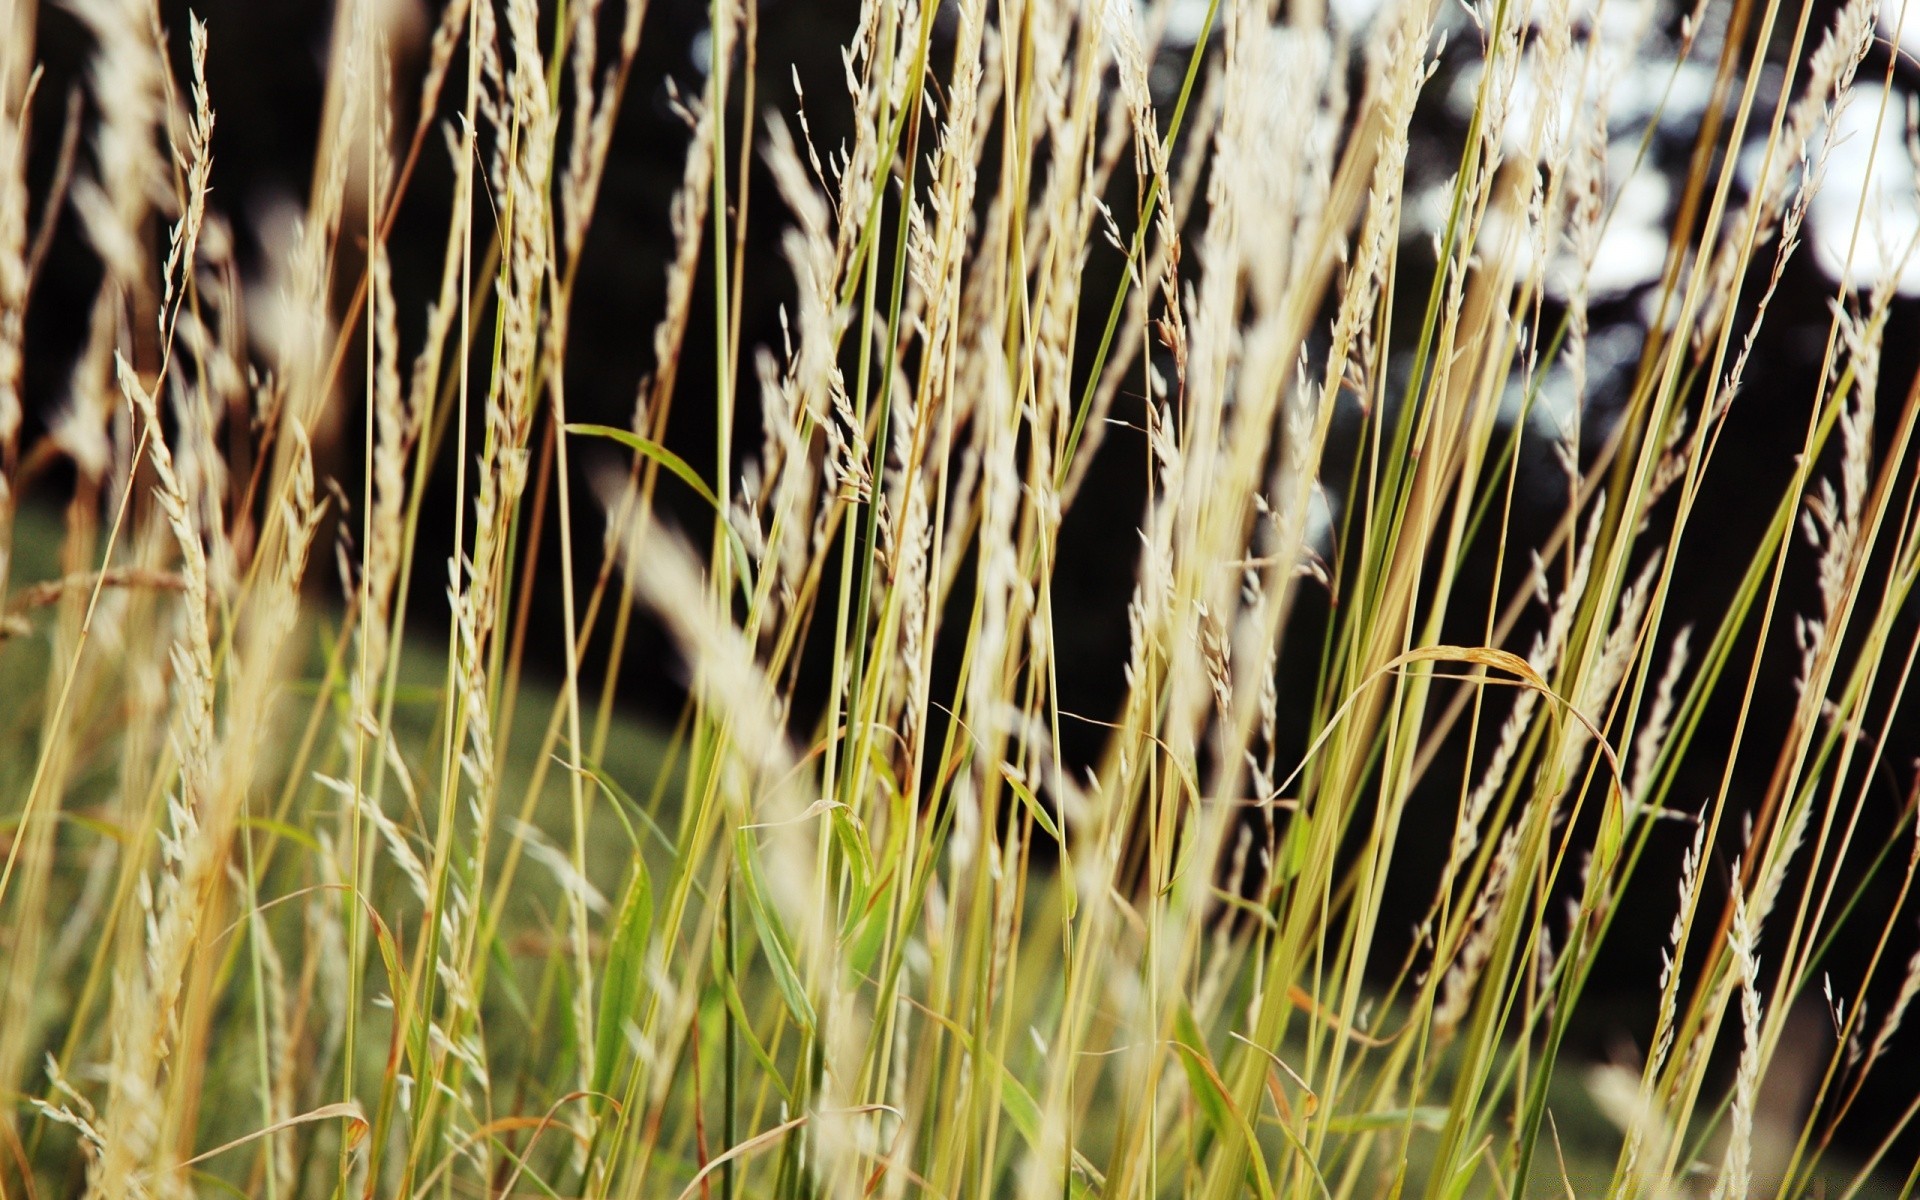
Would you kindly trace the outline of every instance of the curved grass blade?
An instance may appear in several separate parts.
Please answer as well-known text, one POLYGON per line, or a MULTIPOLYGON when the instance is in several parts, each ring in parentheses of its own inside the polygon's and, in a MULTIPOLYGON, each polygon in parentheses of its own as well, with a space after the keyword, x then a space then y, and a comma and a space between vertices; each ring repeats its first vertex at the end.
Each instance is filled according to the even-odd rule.
POLYGON ((716 493, 690 464, 660 443, 620 428, 592 423, 569 423, 564 427, 569 434, 605 438, 614 441, 655 462, 685 483, 713 509, 726 535, 735 566, 747 595, 752 596, 753 572, 744 541, 728 519, 726 508, 716 493))

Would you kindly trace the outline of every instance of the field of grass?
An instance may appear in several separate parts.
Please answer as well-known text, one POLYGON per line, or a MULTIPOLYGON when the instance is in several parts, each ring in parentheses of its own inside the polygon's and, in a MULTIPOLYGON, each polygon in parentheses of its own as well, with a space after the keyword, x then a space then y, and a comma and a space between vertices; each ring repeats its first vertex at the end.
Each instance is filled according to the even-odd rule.
MULTIPOLYGON (((1909 132, 1893 83, 1900 5, 1410 0, 1379 6, 867 0, 844 30, 845 90, 795 97, 755 0, 712 0, 699 91, 641 77, 645 0, 447 0, 403 54, 383 2, 337 0, 310 195, 262 283, 243 270, 212 166, 222 139, 199 18, 166 27, 151 0, 71 0, 94 55, 67 147, 34 143, 42 4, 0 1, 0 1196, 1192 1197, 1912 1195, 1920 945, 1910 680, 1920 559, 1919 382, 1880 376, 1910 245, 1842 262, 1809 394, 1746 376, 1844 127, 1909 132), (627 425, 587 422, 569 407, 575 310, 628 301, 579 287, 624 101, 659 91, 685 120, 690 144, 672 210, 664 311, 627 425), (1588 354, 1619 213, 1682 80, 1707 82, 1632 360, 1605 370, 1588 354), (28 321, 53 215, 94 248, 102 278, 64 394, 30 394, 28 321), (1092 665, 1062 651, 1087 613, 1057 602, 1087 512, 1129 505, 1123 658, 1092 665), (1724 436, 1772 423, 1792 465, 1737 479, 1757 532, 1707 621, 1675 580, 1734 535, 1695 507, 1725 477, 1724 436), (686 701, 671 729, 637 725, 609 682, 651 630, 670 641, 686 701), (423 161, 450 179, 432 278, 397 272, 389 243, 423 161), (1573 1049, 1625 987, 1653 1014, 1604 1060, 1573 1049), (535 586, 559 596, 555 662, 528 661, 535 586), (1083 670, 1124 681, 1107 713, 1062 703, 1083 670), (1464 114, 1461 137, 1416 145, 1417 115, 1444 101, 1464 114), (1664 84, 1631 120, 1622 80, 1649 67, 1664 84), (676 408, 719 432, 696 452, 668 432, 676 408), (742 311, 782 294, 778 333, 761 340, 742 311), (778 259, 748 261, 749 228, 780 227, 778 259), (1408 880, 1430 881, 1411 932, 1395 916, 1408 880), (1138 466, 1123 496, 1094 463, 1138 466)), ((1890 224, 1863 199, 1844 255, 1890 224)))

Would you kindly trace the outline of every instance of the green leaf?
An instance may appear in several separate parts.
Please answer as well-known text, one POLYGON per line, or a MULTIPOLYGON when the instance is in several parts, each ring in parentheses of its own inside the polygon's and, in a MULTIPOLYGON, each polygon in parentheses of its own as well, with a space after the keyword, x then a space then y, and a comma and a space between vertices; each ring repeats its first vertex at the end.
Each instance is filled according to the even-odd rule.
POLYGON ((1029 1147, 1037 1148, 1041 1145, 1040 1132, 1041 1115, 1038 1104, 1020 1081, 1008 1070, 1003 1068, 1001 1075, 1001 1104, 1015 1128, 1029 1147))
POLYGON ((1331 1117, 1327 1122, 1327 1131, 1341 1134, 1365 1132, 1409 1126, 1422 1130, 1437 1131, 1443 1128, 1449 1115, 1449 1110, 1440 1106, 1419 1106, 1411 1108, 1400 1108, 1376 1112, 1348 1114, 1331 1117))
POLYGON ((1204 1036, 1187 1005, 1182 1003, 1175 1014, 1175 1048, 1186 1052, 1182 1057, 1182 1064, 1203 1114, 1219 1136, 1229 1132, 1233 1119, 1231 1103, 1222 1089, 1215 1088, 1209 1078, 1210 1065, 1207 1061, 1204 1036))
MULTIPOLYGON (((320 842, 307 830, 273 818, 248 816, 241 818, 239 824, 243 828, 265 832, 292 842, 314 853, 322 852, 320 842)), ((122 842, 126 840, 125 832, 116 825, 74 814, 61 814, 67 821, 82 828, 122 842)))
MULTIPOLYGON (((515 969, 506 941, 496 932, 495 936, 489 939, 487 950, 489 959, 494 963, 496 973, 489 978, 490 986, 498 987, 512 1010, 531 1032, 535 1027, 535 1017, 522 991, 515 979, 515 969)), ((557 947, 563 944, 556 941, 553 945, 557 947)))
POLYGON ((1046 807, 1023 781, 1015 777, 1010 771, 1003 769, 1002 774, 1011 789, 1027 809, 1041 829, 1054 839, 1061 856, 1061 889, 1065 917, 1070 922, 1077 914, 1077 892, 1073 883, 1075 875, 1067 842, 1061 830, 1046 807))
POLYGON ((849 942, 846 958, 848 971, 853 979, 862 979, 870 973, 892 927, 893 912, 891 902, 893 877, 890 873, 887 881, 874 890, 865 906, 851 915, 848 933, 842 940, 849 942))
POLYGON ((789 1105, 797 1104, 797 1099, 783 1073, 754 1031, 752 1022, 733 978, 727 977, 722 980, 723 1003, 733 1016, 736 1031, 741 1037, 749 1052, 764 1073, 766 1079, 789 1105))
POLYGON ((789 937, 757 873, 755 848, 750 834, 743 830, 738 836, 736 854, 739 881, 743 889, 765 959, 789 1011, 804 1030, 810 1033, 816 1028, 816 1014, 792 960, 789 937))
POLYGON ((1257 1194, 1268 1200, 1274 1195, 1261 1147, 1252 1129, 1240 1114, 1228 1090, 1204 1048, 1204 1038, 1188 1006, 1182 1003, 1175 1015, 1175 1049, 1179 1051, 1183 1068, 1203 1115, 1219 1137, 1236 1135, 1244 1140, 1257 1194))
POLYGON ((1297 877, 1306 864, 1310 848, 1311 819, 1302 811, 1297 811, 1289 819, 1278 858, 1280 879, 1284 881, 1297 877))
POLYGON ((1007 783, 1039 826, 1057 842, 1063 842, 1061 832, 1044 805, 1024 782, 1015 776, 1011 770, 1003 768, 1002 773, 1007 783))
POLYGON ((571 434, 608 438, 657 463, 688 485, 713 509, 726 536, 743 588, 751 595, 753 572, 744 542, 729 520, 725 506, 713 490, 692 466, 661 444, 623 429, 591 423, 569 423, 564 427, 571 434))
MULTIPOLYGON (((592 763, 582 763, 580 771, 594 781, 606 795, 615 801, 612 810, 623 825, 637 854, 640 849, 640 840, 634 827, 626 815, 629 810, 640 819, 659 846, 670 855, 676 850, 674 844, 643 806, 636 800, 604 769, 592 763)), ((571 765, 556 754, 553 761, 565 769, 572 769, 571 765)))
POLYGON ((836 805, 827 814, 831 834, 845 857, 853 875, 852 885, 856 895, 865 895, 870 892, 876 868, 862 828, 844 805, 836 805))
POLYGON ((717 512, 724 511, 721 503, 713 491, 699 474, 683 459, 655 441, 616 427, 587 423, 570 423, 565 426, 567 432, 579 435, 606 438, 617 442, 654 461, 668 470, 690 486, 717 512))
POLYGON ((637 1013, 644 986, 644 963, 651 934, 652 900, 650 877, 642 857, 634 855, 634 871, 616 917, 603 980, 596 1023, 595 1052, 591 1086, 597 1095, 593 1102, 597 1109, 603 1110, 612 1091, 616 1064, 622 1060, 625 1025, 637 1013))

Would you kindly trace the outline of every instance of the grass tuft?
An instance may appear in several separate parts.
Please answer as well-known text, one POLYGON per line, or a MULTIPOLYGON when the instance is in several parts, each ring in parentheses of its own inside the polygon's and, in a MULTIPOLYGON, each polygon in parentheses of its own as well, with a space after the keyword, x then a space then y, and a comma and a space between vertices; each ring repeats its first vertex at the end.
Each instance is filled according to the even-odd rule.
POLYGON ((712 0, 699 89, 644 78, 645 0, 449 0, 410 52, 375 0, 336 4, 310 195, 261 286, 243 284, 213 181, 221 145, 205 24, 166 30, 150 0, 70 0, 94 56, 68 145, 37 196, 40 4, 0 4, 0 843, 0 1195, 177 1196, 1187 1197, 1911 1195, 1916 1097, 1889 1074, 1920 979, 1914 950, 1913 587, 1920 573, 1919 386, 1883 378, 1905 261, 1867 254, 1887 215, 1859 203, 1810 391, 1756 377, 1853 103, 1898 126, 1882 6, 1707 0, 1687 12, 1547 0, 1382 5, 866 0, 840 38, 844 93, 804 95, 756 0, 712 0), (657 86, 687 127, 686 161, 669 209, 662 315, 626 427, 581 419, 576 306, 632 302, 582 291, 623 112, 657 86), (26 316, 53 222, 68 207, 102 271, 64 397, 30 393, 26 316), (1654 183, 1675 194, 1627 355, 1611 337, 1629 196, 1654 183), (646 629, 665 635, 686 689, 670 732, 623 715, 614 685, 646 629), (399 213, 445 223, 424 276, 403 268, 392 241, 399 213), (1769 426, 1791 461, 1769 476, 1724 447, 1769 426), (1730 473, 1754 521, 1721 529, 1713 507, 1730 473), (1697 122, 1688 160, 1669 169, 1652 149, 1697 122), (422 196, 415 169, 445 153, 446 194, 422 196), (1607 1010, 1635 988, 1652 1002, 1642 1023, 1607 1010), (1130 583, 1087 600, 1089 562, 1130 583), (1099 648, 1086 605, 1126 634, 1099 648), (690 446, 689 407, 716 435, 690 446))

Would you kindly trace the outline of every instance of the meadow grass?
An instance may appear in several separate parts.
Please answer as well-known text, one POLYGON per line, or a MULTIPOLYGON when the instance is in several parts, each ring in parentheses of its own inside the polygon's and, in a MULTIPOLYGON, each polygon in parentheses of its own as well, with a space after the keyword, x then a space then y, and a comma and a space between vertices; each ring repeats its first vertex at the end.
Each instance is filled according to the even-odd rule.
POLYGON ((1920 1105, 1872 1113, 1864 1161, 1835 1159, 1870 1072, 1912 1055, 1914 770, 1900 741, 1920 543, 1912 441, 1920 393, 1879 394, 1880 354, 1899 273, 1838 283, 1815 394, 1770 396, 1744 378, 1872 42, 1877 5, 1705 0, 1690 14, 1577 0, 1402 0, 1353 31, 1316 4, 1210 3, 1189 42, 1168 40, 1171 9, 1029 0, 867 1, 843 38, 846 94, 767 97, 781 47, 760 44, 757 0, 712 3, 704 91, 672 92, 691 140, 672 217, 665 310, 627 427, 584 422, 568 408, 569 328, 576 292, 622 103, 636 88, 644 0, 452 0, 403 72, 371 0, 339 0, 309 199, 257 307, 209 193, 220 140, 202 25, 164 31, 149 0, 71 0, 95 44, 80 152, 43 197, 28 194, 38 4, 4 0, 0 20, 0 672, 4 687, 0 1187, 4 1195, 1098 1197, 1912 1194, 1916 1173, 1891 1155, 1920 1105), (1712 77, 1636 365, 1589 388, 1590 286, 1618 197, 1645 162, 1608 121, 1623 47, 1712 77), (1110 713, 1066 709, 1056 586, 1076 507, 1115 504, 1088 464, 1131 452, 1139 468, 1120 692, 1110 713), (1704 625, 1672 612, 1725 429, 1789 412, 1792 470, 1747 482, 1761 532, 1704 625), (25 317, 50 213, 66 211, 98 254, 104 276, 65 397, 24 396, 25 317), (1672 920, 1641 956, 1657 1015, 1634 1047, 1596 1064, 1569 1049, 1622 912, 1652 882, 1672 920), (620 715, 612 682, 642 622, 667 631, 689 686, 678 725, 653 734, 620 715), (1446 53, 1478 59, 1446 186, 1414 194, 1414 118, 1446 53), (397 279, 387 245, 419 160, 439 154, 452 175, 437 279, 397 279), (535 576, 556 580, 564 617, 553 684, 525 662, 524 615, 535 576), (790 299, 772 344, 753 343, 743 299, 778 274, 790 299), (1413 936, 1386 925, 1391 884, 1437 880, 1413 936), (713 446, 668 449, 673 408, 711 405, 713 446), (1685 847, 1675 886, 1640 877, 1662 838, 1685 847), (746 261, 749 222, 782 224, 779 261, 746 261), (1761 687, 1763 657, 1798 663, 1791 695, 1761 687), (848 140, 816 146, 805 115, 833 108, 848 140), (1871 948, 1850 976, 1823 967, 1833 941, 1871 948), (675 524, 655 501, 677 491, 712 519, 675 524), (1787 714, 1779 746, 1747 736, 1761 708, 1787 714), (617 451, 631 466, 587 489, 565 486, 617 451), (742 180, 765 174, 783 203, 750 210, 742 180), (417 128, 394 128, 398 88, 419 88, 417 128), (1065 726, 1098 731, 1095 756, 1069 759, 1065 726), (436 469, 454 476, 454 507, 429 512, 436 469), (1446 813, 1440 840, 1414 833, 1413 807, 1446 813))

